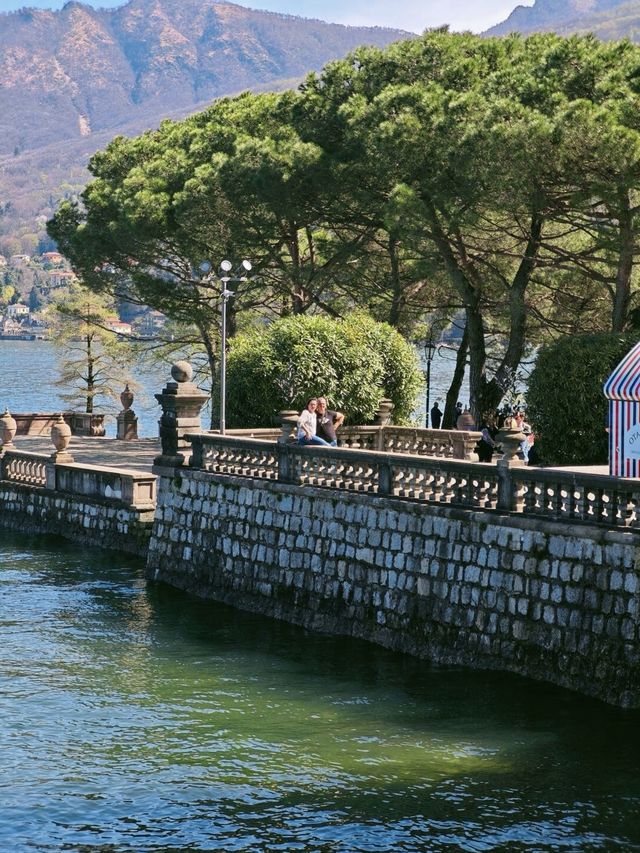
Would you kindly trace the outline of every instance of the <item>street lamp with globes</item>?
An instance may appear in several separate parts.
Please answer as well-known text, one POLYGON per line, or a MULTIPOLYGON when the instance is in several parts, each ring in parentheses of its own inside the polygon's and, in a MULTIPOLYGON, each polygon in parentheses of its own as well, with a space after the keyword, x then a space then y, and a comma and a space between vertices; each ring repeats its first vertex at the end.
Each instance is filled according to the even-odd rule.
MULTIPOLYGON (((247 275, 252 269, 251 261, 242 260, 237 269, 233 272, 233 263, 225 259, 220 264, 217 277, 222 287, 220 294, 221 300, 221 344, 220 367, 220 413, 219 430, 221 435, 225 435, 226 425, 226 350, 227 328, 227 302, 235 293, 227 287, 231 283, 239 283, 247 280, 247 275)), ((204 261, 200 266, 200 270, 207 279, 212 276, 212 264, 208 261, 204 261)))

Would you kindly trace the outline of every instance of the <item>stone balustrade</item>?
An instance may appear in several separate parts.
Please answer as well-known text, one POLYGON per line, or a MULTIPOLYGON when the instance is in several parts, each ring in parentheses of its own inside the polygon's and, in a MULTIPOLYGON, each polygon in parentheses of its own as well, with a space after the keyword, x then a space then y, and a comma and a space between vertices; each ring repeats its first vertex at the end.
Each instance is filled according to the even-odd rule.
POLYGON ((38 454, 6 450, 0 459, 0 479, 4 481, 37 487, 45 487, 47 478, 47 465, 49 457, 38 454))
MULTIPOLYGON (((375 424, 364 426, 343 426, 339 429, 338 438, 341 447, 392 453, 404 453, 413 455, 477 461, 475 447, 481 436, 481 432, 452 430, 430 429, 375 424)), ((254 428, 256 429, 228 430, 226 435, 241 438, 253 438, 269 441, 282 440, 282 431, 275 428, 254 428)), ((208 435, 218 435, 214 431, 208 435)))
POLYGON ((190 434, 185 437, 194 447, 190 467, 214 473, 277 481, 294 485, 308 485, 347 491, 402 498, 416 502, 512 512, 527 516, 605 525, 614 528, 640 528, 640 482, 604 476, 545 469, 532 469, 518 465, 511 466, 352 448, 305 447, 256 439, 206 434, 190 434))
MULTIPOLYGON (((51 430, 58 417, 58 413, 38 413, 13 413, 17 428, 17 435, 26 435, 30 436, 49 435, 51 430)), ((70 426, 73 435, 101 437, 105 435, 104 414, 92 414, 73 412, 63 412, 63 418, 70 426)))
POLYGON ((0 458, 0 481, 44 489, 51 491, 90 499, 95 498, 117 502, 126 507, 142 511, 153 510, 156 502, 156 478, 153 474, 122 469, 72 463, 64 464, 55 463, 49 456, 6 449, 0 458))

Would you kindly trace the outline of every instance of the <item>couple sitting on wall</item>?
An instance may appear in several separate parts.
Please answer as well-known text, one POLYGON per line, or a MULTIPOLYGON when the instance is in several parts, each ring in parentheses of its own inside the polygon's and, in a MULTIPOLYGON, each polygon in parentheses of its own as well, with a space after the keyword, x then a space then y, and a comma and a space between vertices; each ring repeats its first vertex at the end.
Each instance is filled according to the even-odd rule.
POLYGON ((301 413, 298 419, 297 442, 303 445, 312 445, 337 446, 336 429, 340 427, 344 420, 344 414, 327 409, 327 403, 325 397, 318 397, 309 399, 306 407, 301 413))

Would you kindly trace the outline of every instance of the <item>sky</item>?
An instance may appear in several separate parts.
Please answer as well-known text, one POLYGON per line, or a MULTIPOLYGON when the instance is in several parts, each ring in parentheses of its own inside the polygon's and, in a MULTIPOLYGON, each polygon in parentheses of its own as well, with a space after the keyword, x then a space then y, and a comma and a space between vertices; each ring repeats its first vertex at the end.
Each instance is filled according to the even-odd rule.
MULTIPOLYGON (((533 5, 533 0, 235 0, 241 5, 351 25, 368 26, 387 26, 419 33, 426 28, 448 24, 455 30, 481 31, 505 19, 516 5, 533 5)), ((62 7, 64 0, 0 0, 0 11, 6 12, 27 6, 53 9, 62 7)), ((86 4, 96 7, 111 7, 123 5, 123 0, 85 0, 86 4)))

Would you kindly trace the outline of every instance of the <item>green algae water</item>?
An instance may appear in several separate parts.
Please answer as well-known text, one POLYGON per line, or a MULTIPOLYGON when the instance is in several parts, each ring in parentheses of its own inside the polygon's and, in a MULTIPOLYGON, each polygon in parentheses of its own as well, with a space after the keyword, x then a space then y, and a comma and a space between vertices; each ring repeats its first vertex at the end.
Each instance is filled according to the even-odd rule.
POLYGON ((56 539, 29 540, 0 532, 0 851, 123 853, 131 851, 265 851, 347 853, 399 851, 543 851, 640 850, 640 714, 619 711, 556 688, 505 675, 435 667, 355 641, 318 636, 145 582, 142 564, 130 558, 84 550, 56 539))

